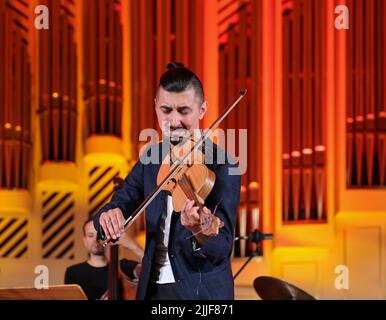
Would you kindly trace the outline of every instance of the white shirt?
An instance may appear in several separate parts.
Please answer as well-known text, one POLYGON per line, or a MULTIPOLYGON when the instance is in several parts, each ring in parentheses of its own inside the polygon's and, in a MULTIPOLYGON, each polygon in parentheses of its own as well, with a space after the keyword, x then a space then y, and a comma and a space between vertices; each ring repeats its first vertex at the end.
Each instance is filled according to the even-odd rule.
POLYGON ((168 195, 166 203, 166 208, 162 209, 167 213, 163 212, 161 219, 160 228, 160 232, 157 237, 157 250, 155 260, 155 270, 158 275, 158 279, 153 279, 156 283, 161 284, 170 283, 174 283, 175 281, 172 269, 169 258, 168 251, 169 236, 170 228, 170 224, 173 211, 172 197, 168 195))

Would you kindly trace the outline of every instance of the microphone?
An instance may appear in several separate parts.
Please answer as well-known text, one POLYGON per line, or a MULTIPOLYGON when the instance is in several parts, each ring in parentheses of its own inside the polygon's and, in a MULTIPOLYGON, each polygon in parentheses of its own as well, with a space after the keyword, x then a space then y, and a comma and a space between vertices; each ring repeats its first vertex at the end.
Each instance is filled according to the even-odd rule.
POLYGON ((253 242, 257 244, 258 243, 263 240, 266 240, 273 239, 273 234, 266 234, 262 233, 257 229, 254 230, 254 231, 247 236, 245 236, 235 237, 234 241, 244 240, 248 240, 253 242))

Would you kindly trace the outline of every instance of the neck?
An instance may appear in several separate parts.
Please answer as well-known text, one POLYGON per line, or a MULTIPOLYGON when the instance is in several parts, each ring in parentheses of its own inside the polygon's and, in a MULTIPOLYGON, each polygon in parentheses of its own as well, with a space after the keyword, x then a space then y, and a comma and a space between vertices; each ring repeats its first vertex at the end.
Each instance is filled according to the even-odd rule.
POLYGON ((87 259, 87 263, 91 265, 91 266, 98 267, 103 267, 107 265, 107 261, 104 255, 96 255, 90 254, 90 256, 88 260, 87 259))

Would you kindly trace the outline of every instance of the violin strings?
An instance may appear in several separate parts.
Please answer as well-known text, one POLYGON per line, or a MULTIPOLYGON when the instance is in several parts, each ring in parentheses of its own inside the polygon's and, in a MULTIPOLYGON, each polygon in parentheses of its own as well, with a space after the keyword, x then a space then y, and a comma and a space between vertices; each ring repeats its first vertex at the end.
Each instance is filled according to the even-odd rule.
POLYGON ((191 199, 195 201, 198 206, 200 206, 200 203, 199 203, 197 198, 196 195, 192 189, 191 185, 189 185, 189 181, 187 181, 188 179, 184 173, 181 178, 178 182, 179 182, 182 189, 186 195, 187 196, 191 199))
MULTIPOLYGON (((200 204, 194 191, 193 192, 193 187, 190 181, 185 174, 182 177, 183 186, 183 190, 187 195, 187 196, 192 198, 195 202, 198 207, 199 205, 199 211, 201 211, 203 210, 203 206, 200 204)), ((210 222, 208 219, 203 220, 206 221, 201 225, 205 225, 210 222)), ((208 217, 203 217, 206 218, 208 217)))
POLYGON ((192 238, 192 237, 197 235, 203 232, 204 230, 202 227, 201 230, 185 238, 188 239, 192 238))

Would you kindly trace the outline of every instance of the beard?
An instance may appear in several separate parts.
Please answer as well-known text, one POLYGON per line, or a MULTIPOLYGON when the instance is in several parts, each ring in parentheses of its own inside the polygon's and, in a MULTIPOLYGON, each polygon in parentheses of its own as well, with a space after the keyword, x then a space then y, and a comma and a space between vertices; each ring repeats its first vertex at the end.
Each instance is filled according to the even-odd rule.
POLYGON ((167 135, 167 139, 169 139, 171 144, 174 145, 174 146, 184 142, 190 137, 190 132, 186 129, 176 129, 178 130, 171 131, 169 135, 168 137, 167 135))
POLYGON ((182 125, 177 127, 170 126, 169 124, 166 124, 163 128, 162 132, 164 141, 165 140, 169 140, 171 144, 175 145, 179 143, 191 135, 189 131, 186 127, 182 125))
POLYGON ((91 252, 93 255, 100 256, 104 255, 105 250, 103 246, 101 244, 97 243, 95 244, 93 244, 91 248, 91 252))

